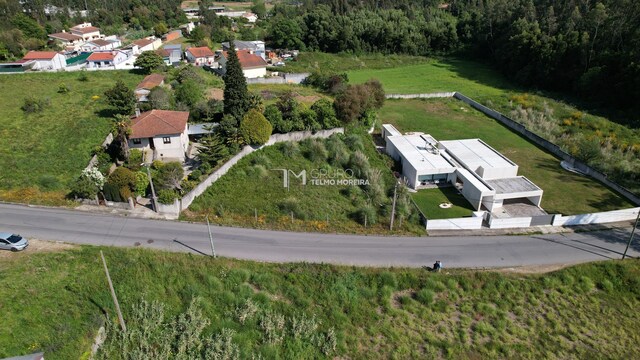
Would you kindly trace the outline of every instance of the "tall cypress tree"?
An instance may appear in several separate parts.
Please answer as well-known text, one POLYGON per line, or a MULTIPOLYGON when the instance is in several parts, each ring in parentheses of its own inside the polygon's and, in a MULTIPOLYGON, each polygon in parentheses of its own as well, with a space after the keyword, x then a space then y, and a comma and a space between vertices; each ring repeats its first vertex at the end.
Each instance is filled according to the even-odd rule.
POLYGON ((224 96, 224 112, 231 115, 239 122, 250 108, 250 96, 247 89, 247 85, 235 48, 233 41, 230 41, 230 46, 227 57, 226 72, 223 78, 225 83, 224 96))

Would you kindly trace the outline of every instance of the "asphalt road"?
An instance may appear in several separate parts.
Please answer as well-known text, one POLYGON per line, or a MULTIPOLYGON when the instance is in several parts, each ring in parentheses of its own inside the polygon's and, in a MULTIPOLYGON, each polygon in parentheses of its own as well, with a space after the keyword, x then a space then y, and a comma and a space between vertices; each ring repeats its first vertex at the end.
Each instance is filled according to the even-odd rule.
MULTIPOLYGON (((620 258, 628 240, 631 228, 581 233, 518 236, 398 237, 344 235, 271 231, 211 226, 217 254, 221 256, 272 262, 289 262, 300 261, 373 266, 402 266, 417 267, 431 264, 437 260, 443 261, 445 267, 505 267, 573 263, 620 258)), ((136 246, 174 251, 210 254, 211 250, 206 225, 125 217, 54 208, 32 207, 0 203, 0 231, 19 233, 27 237, 81 244, 130 247, 136 246)), ((640 234, 637 234, 629 254, 635 257, 640 255, 640 234)))

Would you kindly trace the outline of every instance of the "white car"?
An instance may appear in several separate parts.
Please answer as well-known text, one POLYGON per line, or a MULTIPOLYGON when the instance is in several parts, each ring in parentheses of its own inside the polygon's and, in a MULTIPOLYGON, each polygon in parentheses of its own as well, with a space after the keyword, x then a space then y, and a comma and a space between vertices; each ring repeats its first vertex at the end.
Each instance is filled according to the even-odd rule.
POLYGON ((27 239, 20 236, 20 235, 4 232, 0 232, 0 249, 9 250, 14 251, 14 252, 23 250, 28 247, 29 244, 27 239))

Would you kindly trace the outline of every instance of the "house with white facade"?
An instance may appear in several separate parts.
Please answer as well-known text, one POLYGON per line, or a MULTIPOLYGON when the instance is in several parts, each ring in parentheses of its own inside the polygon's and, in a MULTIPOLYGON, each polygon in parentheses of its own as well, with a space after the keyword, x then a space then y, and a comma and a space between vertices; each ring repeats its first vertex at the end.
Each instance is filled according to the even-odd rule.
POLYGON ((148 102, 148 96, 152 89, 158 86, 164 85, 164 81, 165 79, 164 75, 158 74, 150 74, 144 78, 142 82, 137 85, 134 93, 136 97, 139 102, 148 102))
POLYGON ((122 44, 120 40, 117 37, 114 36, 110 37, 106 37, 103 39, 98 39, 87 42, 80 46, 80 50, 84 52, 102 51, 113 50, 119 48, 122 44))
MULTIPOLYGON (((233 43, 235 46, 236 51, 243 50, 247 50, 255 54, 260 56, 266 60, 265 42, 260 40, 250 41, 234 40, 233 43)), ((220 45, 222 45, 222 51, 228 51, 230 47, 229 42, 224 42, 220 45)))
MULTIPOLYGON (((266 69, 268 65, 266 61, 261 57, 248 50, 238 50, 236 52, 245 77, 248 78, 256 78, 263 77, 267 75, 266 69)), ((222 52, 218 60, 218 67, 222 74, 226 73, 226 67, 228 52, 222 52)))
POLYGON ((256 14, 249 12, 243 13, 242 18, 248 19, 246 20, 250 23, 254 23, 258 20, 258 16, 256 14))
POLYGON ((186 50, 185 54, 188 62, 193 64, 197 66, 202 66, 206 65, 214 67, 217 66, 214 52, 207 47, 191 47, 186 50))
POLYGON ((147 38, 136 40, 131 44, 137 46, 137 54, 147 51, 153 51, 161 48, 162 44, 162 40, 159 38, 154 37, 156 36, 152 36, 147 38))
POLYGON ((89 41, 99 39, 105 37, 100 32, 99 28, 92 26, 92 23, 84 22, 86 23, 79 24, 75 26, 70 29, 70 33, 82 37, 83 41, 89 41))
POLYGON ((106 68, 115 68, 115 66, 125 61, 129 58, 129 55, 125 52, 118 50, 112 50, 114 51, 109 51, 93 52, 87 59, 87 68, 91 69, 106 68))
POLYGON ((48 35, 49 41, 59 45, 63 47, 68 50, 78 50, 80 46, 85 42, 82 36, 76 35, 72 33, 63 31, 64 32, 50 34, 48 35))
POLYGON ((491 212, 502 207, 505 201, 529 203, 539 208, 543 191, 526 177, 517 175, 518 166, 510 160, 480 139, 473 139, 438 141, 428 134, 419 133, 401 134, 393 125, 383 124, 383 137, 386 142, 386 153, 402 164, 402 174, 410 188, 416 189, 431 186, 454 185, 476 210, 486 209, 491 212))
POLYGON ((183 111, 155 110, 156 109, 139 114, 132 119, 131 134, 128 141, 129 147, 139 149, 146 153, 150 151, 153 153, 153 160, 170 161, 177 161, 184 162, 189 143, 187 123, 189 116, 189 112, 183 111))
POLYGON ((24 63, 34 62, 30 67, 33 70, 52 71, 63 70, 66 66, 66 60, 65 56, 57 52, 51 51, 29 51, 22 59, 24 63))
POLYGON ((180 44, 174 45, 166 45, 161 49, 160 49, 155 52, 163 57, 165 64, 170 66, 181 62, 182 58, 182 48, 180 44))

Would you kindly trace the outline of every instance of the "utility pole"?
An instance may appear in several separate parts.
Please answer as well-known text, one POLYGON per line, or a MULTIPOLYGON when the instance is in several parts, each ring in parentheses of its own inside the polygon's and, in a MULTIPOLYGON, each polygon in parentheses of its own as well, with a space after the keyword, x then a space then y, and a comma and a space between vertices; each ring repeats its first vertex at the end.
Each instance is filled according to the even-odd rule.
POLYGON ((149 180, 152 193, 152 203, 153 211, 158 212, 157 203, 157 199, 153 183, 152 177, 150 173, 150 163, 147 167, 146 165, 148 178, 149 180))
POLYGON ((114 288, 110 276, 104 255, 103 254, 102 250, 101 249, 100 253, 104 267, 109 286, 110 290, 116 309, 120 324, 121 324, 122 331, 126 333, 126 327, 121 311, 118 300, 116 296, 114 288))
POLYGON ((213 240, 211 231, 210 226, 209 220, 208 219, 208 215, 206 218, 208 230, 209 237, 211 245, 212 253, 212 255, 215 259, 216 255, 213 240))
POLYGON ((631 243, 634 236, 634 234, 640 218, 640 208, 639 208, 637 217, 634 224, 630 237, 622 257, 622 260, 624 260, 631 243))
POLYGON ((396 180, 394 190, 393 200, 391 216, 390 223, 390 231, 394 230, 393 229, 394 220, 395 216, 395 211, 397 198, 397 194, 398 182, 396 178, 396 180))

